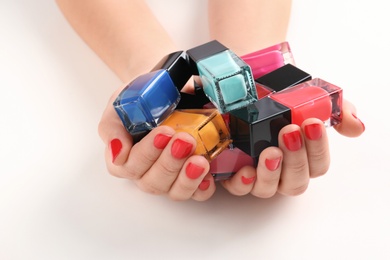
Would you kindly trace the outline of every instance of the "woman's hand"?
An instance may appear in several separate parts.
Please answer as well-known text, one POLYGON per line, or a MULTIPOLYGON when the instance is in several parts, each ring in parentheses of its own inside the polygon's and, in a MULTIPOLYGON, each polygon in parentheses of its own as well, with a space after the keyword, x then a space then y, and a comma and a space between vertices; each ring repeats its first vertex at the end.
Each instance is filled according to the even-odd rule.
MULTIPOLYGON (((238 171, 231 179, 222 182, 223 186, 231 193, 237 195, 245 195, 250 193, 256 197, 265 198, 271 197, 277 193, 292 196, 302 194, 307 188, 309 184, 310 178, 318 177, 326 173, 330 164, 330 158, 327 133, 322 121, 312 118, 304 121, 301 127, 294 125, 285 126, 279 133, 279 147, 270 147, 264 150, 260 155, 257 168, 247 166, 238 171)), ((343 101, 343 107, 342 122, 334 127, 340 134, 350 137, 356 137, 360 135, 364 132, 365 128, 364 124, 356 117, 356 108, 349 101, 343 101)))
POLYGON ((119 94, 120 88, 112 96, 102 116, 99 126, 99 134, 106 146, 105 157, 107 167, 109 172, 115 176, 129 179, 134 181, 140 189, 148 193, 160 195, 166 195, 175 200, 183 200, 192 199, 200 201, 206 200, 212 196, 216 188, 213 178, 209 173, 209 162, 202 156, 196 155, 192 155, 196 146, 196 141, 191 135, 181 132, 176 133, 172 128, 165 126, 161 126, 154 129, 139 141, 135 143, 132 137, 125 129, 112 104, 115 98, 119 94))

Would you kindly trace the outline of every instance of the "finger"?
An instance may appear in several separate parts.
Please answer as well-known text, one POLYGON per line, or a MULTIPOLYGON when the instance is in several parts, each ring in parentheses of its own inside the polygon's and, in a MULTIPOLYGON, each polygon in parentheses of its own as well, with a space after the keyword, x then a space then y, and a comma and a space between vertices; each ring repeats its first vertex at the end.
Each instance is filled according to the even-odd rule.
POLYGON ((285 195, 289 195, 293 196, 302 194, 307 188, 309 181, 310 176, 307 155, 304 140, 299 126, 295 125, 288 125, 281 130, 279 134, 279 146, 283 152, 283 158, 282 169, 279 186, 278 188, 278 192, 285 195))
POLYGON ((306 149, 309 166, 310 177, 313 178, 318 177, 324 174, 328 171, 330 164, 330 155, 327 134, 325 127, 322 121, 314 118, 311 118, 304 121, 301 127, 303 129, 306 149))
POLYGON ((195 90, 195 83, 196 85, 195 77, 199 77, 197 76, 192 76, 183 87, 181 90, 181 92, 192 94, 194 94, 195 90))
POLYGON ((198 187, 194 193, 192 197, 193 200, 198 201, 204 201, 212 197, 216 190, 216 186, 214 180, 214 179, 210 173, 209 172, 201 182, 198 187))
POLYGON ((98 127, 98 131, 99 135, 106 146, 105 154, 105 158, 107 166, 111 174, 116 175, 114 172, 115 166, 123 165, 126 161, 133 144, 133 139, 126 130, 123 125, 113 106, 113 102, 120 90, 119 88, 110 98, 99 123, 98 127))
POLYGON ((160 194, 167 193, 176 179, 184 164, 188 157, 194 152, 196 145, 196 141, 190 134, 183 132, 177 132, 172 138, 156 161, 146 173, 137 182, 139 187, 146 192, 154 194, 160 194))
POLYGON ((222 186, 232 194, 238 196, 242 196, 250 193, 253 187, 254 183, 256 179, 256 171, 254 167, 250 166, 245 166, 242 168, 229 179, 221 182, 222 186))
POLYGON ((196 155, 190 157, 185 163, 182 168, 177 178, 168 193, 169 197, 174 200, 185 200, 190 199, 198 188, 205 176, 209 170, 209 162, 202 156, 196 155))
POLYGON ((283 159, 283 153, 281 149, 277 147, 269 147, 260 153, 257 169, 257 177, 252 190, 251 193, 253 195, 260 198, 269 198, 275 195, 278 189, 282 167, 281 167, 283 159))
POLYGON ((172 137, 175 133, 174 129, 167 126, 160 126, 155 128, 148 134, 144 138, 134 145, 130 152, 127 162, 123 166, 118 174, 126 178, 131 179, 140 179, 152 166, 158 159, 166 146, 167 146, 172 137))
POLYGON ((342 135, 349 137, 357 137, 361 135, 365 130, 365 126, 363 122, 356 116, 356 109, 354 105, 348 101, 347 100, 343 100, 342 111, 341 117, 342 117, 341 123, 334 126, 334 129, 342 135))

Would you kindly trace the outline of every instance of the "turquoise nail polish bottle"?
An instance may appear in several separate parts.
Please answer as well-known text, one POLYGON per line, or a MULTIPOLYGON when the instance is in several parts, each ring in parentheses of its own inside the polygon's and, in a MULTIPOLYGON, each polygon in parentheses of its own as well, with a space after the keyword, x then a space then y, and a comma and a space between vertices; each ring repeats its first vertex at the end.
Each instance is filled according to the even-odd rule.
POLYGON ((257 93, 251 69, 243 60, 222 44, 215 40, 191 49, 187 51, 188 58, 194 74, 200 76, 205 94, 218 109, 221 113, 225 113, 235 109, 247 106, 257 100, 257 93))

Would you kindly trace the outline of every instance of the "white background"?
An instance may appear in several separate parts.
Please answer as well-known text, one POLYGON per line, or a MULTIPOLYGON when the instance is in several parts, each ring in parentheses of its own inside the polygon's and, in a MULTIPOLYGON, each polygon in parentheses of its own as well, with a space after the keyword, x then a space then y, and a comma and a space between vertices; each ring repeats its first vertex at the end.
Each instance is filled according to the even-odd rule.
MULTIPOLYGON (((174 202, 139 191, 131 182, 113 177, 107 173, 103 159, 104 146, 97 134, 97 124, 109 96, 121 83, 116 77, 70 28, 53 1, 0 0, 0 259, 271 259, 390 259, 389 235, 390 229, 390 140, 388 103, 390 46, 389 28, 390 20, 385 0, 299 1, 294 2, 288 38, 298 67, 342 87, 346 98, 358 107, 358 115, 366 125, 366 131, 360 138, 352 139, 340 136, 332 129, 328 129, 332 158, 331 167, 327 175, 312 181, 306 193, 297 197, 276 197, 266 201, 249 196, 235 198, 220 188, 210 201, 204 203, 190 202, 174 202)), ((185 49, 208 41, 207 30, 206 1, 148 0, 180 47, 185 49)))

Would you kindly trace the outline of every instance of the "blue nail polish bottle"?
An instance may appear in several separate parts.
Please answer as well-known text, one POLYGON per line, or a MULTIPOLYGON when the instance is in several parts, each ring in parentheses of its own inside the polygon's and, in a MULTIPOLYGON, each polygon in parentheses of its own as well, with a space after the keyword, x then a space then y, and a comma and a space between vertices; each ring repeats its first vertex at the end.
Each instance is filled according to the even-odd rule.
POLYGON ((187 51, 189 62, 194 74, 200 76, 205 94, 218 109, 222 114, 245 106, 257 100, 257 94, 254 79, 250 67, 239 57, 218 41, 215 40, 191 49, 187 51))
POLYGON ((118 96, 113 104, 115 109, 128 132, 133 135, 144 133, 159 125, 163 121, 173 112, 180 100, 180 94, 179 92, 191 76, 191 74, 184 51, 180 51, 169 54, 165 57, 153 68, 151 72, 142 75, 138 77, 126 86, 118 96))

